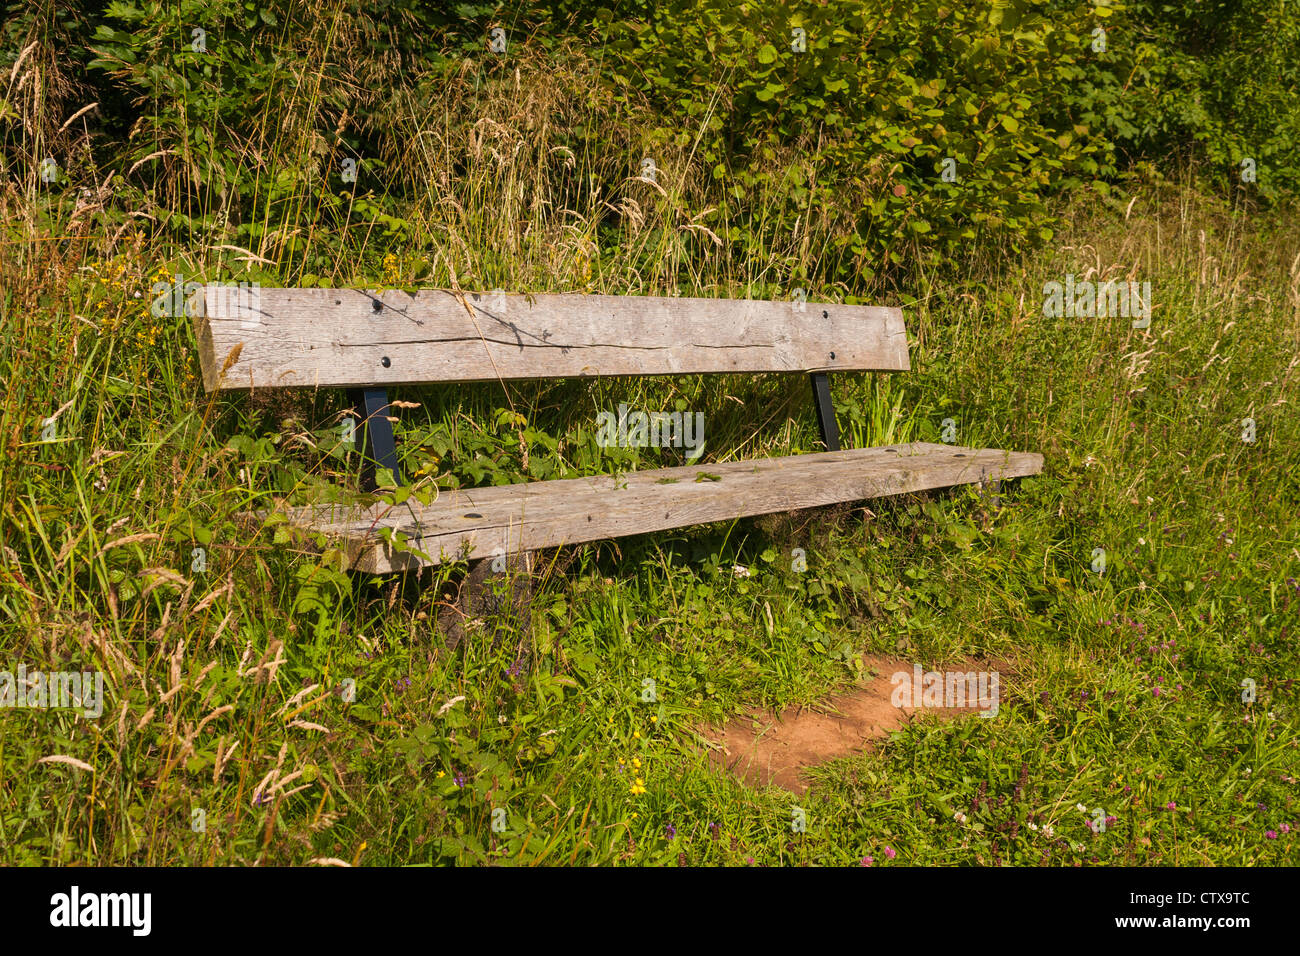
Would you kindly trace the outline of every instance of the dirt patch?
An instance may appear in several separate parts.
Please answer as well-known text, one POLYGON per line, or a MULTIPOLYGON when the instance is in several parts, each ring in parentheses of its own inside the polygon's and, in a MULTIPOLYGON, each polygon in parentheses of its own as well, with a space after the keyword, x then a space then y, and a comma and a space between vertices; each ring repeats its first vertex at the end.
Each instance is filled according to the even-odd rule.
MULTIPOLYGON (((867 683, 811 707, 791 707, 778 714, 756 710, 704 735, 722 747, 711 752, 711 761, 753 786, 774 785, 802 794, 810 785, 803 775, 808 768, 839 757, 865 751, 923 713, 950 719, 969 717, 994 709, 985 685, 978 699, 956 707, 934 702, 944 694, 929 696, 922 692, 914 700, 895 707, 895 692, 905 683, 911 684, 917 672, 912 662, 882 658, 870 658, 865 661, 877 675, 867 683), (910 680, 896 684, 892 677, 903 671, 910 680)), ((997 668, 973 663, 945 668, 945 673, 993 671, 997 668)), ((1005 698, 1005 686, 993 695, 1005 698)))

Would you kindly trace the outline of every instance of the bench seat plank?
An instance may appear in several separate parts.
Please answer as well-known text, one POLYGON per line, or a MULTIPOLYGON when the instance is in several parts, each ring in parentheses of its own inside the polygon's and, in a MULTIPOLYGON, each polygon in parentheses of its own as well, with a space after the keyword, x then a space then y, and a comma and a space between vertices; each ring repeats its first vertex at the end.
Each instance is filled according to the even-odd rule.
POLYGON ((326 504, 288 509, 289 523, 321 532, 344 543, 352 567, 363 572, 386 573, 467 557, 475 558, 581 543, 732 519, 1038 474, 1044 461, 1040 454, 914 442, 895 446, 668 468, 646 471, 444 492, 427 507, 412 498, 398 507, 381 503, 362 508, 326 504), (410 545, 428 557, 394 549, 378 535, 381 528, 401 529, 410 545))
POLYGON ((443 290, 387 291, 352 289, 234 289, 215 285, 202 288, 194 323, 206 390, 293 386, 343 387, 599 376, 822 371, 907 371, 910 367, 902 311, 892 307, 717 299, 564 294, 527 296, 468 293, 462 298, 443 290), (236 346, 241 349, 223 376, 222 369, 236 346))

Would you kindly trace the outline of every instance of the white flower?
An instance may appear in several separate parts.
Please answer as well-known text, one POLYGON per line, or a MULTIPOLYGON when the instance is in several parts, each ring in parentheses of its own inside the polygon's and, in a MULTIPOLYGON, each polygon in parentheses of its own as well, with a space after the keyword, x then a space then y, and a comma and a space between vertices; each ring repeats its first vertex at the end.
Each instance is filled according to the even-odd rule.
POLYGON ((1076 804, 1076 809, 1081 812, 1086 812, 1086 806, 1081 803, 1076 804))
POLYGON ((967 818, 965 814, 961 812, 955 812, 954 815, 954 820, 959 823, 964 825, 967 821, 967 818))
POLYGON ((1044 825, 1042 831, 1046 837, 1050 837, 1054 836, 1054 828, 1050 825, 1044 825))
POLYGON ((750 571, 748 568, 737 565, 733 567, 733 572, 737 577, 746 578, 750 578, 750 571))
POLYGON ((1031 830, 1037 832, 1039 828, 1035 823, 1029 822, 1027 825, 1031 830))

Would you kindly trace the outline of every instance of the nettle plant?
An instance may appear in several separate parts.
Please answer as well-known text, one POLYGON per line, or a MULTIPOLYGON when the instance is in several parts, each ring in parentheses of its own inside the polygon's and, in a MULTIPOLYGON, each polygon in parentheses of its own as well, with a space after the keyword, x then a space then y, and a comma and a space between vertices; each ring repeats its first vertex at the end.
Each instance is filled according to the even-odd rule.
POLYGON ((893 3, 730 3, 723 0, 671 0, 658 6, 649 26, 622 33, 612 27, 611 47, 624 63, 614 81, 636 86, 657 100, 675 122, 655 132, 660 139, 694 149, 693 159, 713 172, 711 228, 759 255, 793 231, 821 233, 829 246, 821 264, 829 281, 868 278, 911 264, 939 265, 971 242, 993 242, 1015 247, 1052 237, 1043 206, 1045 195, 1098 174, 1105 158, 1104 144, 1072 116, 1064 93, 1083 72, 1093 53, 1091 30, 1109 8, 1013 0, 987 6, 916 0, 893 3))

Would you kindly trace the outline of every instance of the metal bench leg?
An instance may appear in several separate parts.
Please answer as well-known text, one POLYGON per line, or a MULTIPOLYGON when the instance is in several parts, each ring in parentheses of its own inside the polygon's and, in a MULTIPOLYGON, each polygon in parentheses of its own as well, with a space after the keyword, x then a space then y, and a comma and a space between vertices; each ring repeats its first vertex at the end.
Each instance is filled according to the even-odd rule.
POLYGON ((1001 495, 1002 481, 997 478, 990 478, 983 474, 977 488, 977 492, 982 500, 990 504, 992 512, 996 514, 1001 511, 1002 503, 1001 495))
POLYGON ((531 653, 531 604, 534 593, 534 554, 530 550, 507 555, 470 560, 467 574, 461 580, 455 603, 456 611, 447 618, 446 643, 450 649, 456 648, 467 635, 467 621, 493 619, 493 644, 504 634, 510 634, 519 642, 516 653, 521 659, 531 653))
POLYGON ((828 451, 840 451, 839 431, 831 398, 828 373, 811 373, 811 379, 816 407, 819 429, 823 443, 828 451))
POLYGON ((386 388, 352 389, 352 399, 365 429, 365 436, 362 448, 364 462, 362 479, 363 485, 368 491, 376 488, 376 467, 389 468, 398 486, 403 483, 398 463, 392 426, 388 418, 388 401, 386 388))

